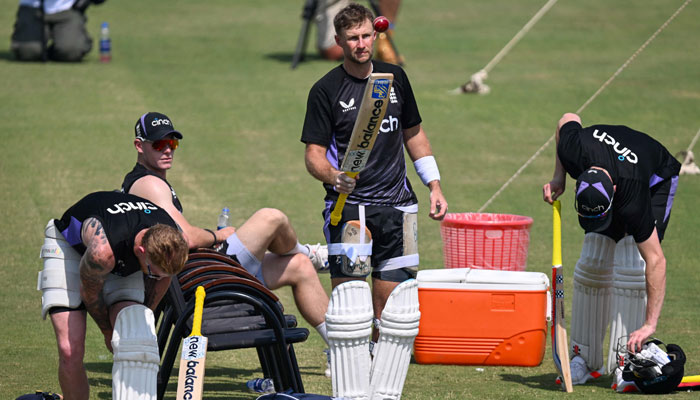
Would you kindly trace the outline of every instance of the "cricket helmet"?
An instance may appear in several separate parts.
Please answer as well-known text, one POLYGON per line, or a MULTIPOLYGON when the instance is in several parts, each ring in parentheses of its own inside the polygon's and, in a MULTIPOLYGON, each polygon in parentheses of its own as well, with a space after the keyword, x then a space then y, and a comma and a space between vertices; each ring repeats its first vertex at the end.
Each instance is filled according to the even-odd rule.
POLYGON ((645 357, 642 352, 634 353, 627 353, 624 362, 624 366, 622 374, 622 378, 627 381, 634 381, 641 392, 648 394, 665 394, 674 391, 680 383, 684 374, 684 365, 686 361, 686 357, 684 352, 681 347, 675 344, 665 344, 657 339, 651 339, 642 346, 644 350, 651 344, 658 346, 664 346, 667 354, 670 361, 664 364, 653 358, 645 357))

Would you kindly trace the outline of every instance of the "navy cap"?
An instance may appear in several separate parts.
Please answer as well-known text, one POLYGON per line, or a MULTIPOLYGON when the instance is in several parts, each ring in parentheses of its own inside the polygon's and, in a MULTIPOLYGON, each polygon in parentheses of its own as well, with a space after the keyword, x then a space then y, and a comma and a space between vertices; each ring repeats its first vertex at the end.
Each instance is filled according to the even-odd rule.
POLYGON ((587 232, 602 232, 608 228, 612 220, 612 214, 611 210, 614 193, 614 187, 612 181, 606 172, 600 169, 590 168, 582 173, 578 178, 576 184, 576 193, 574 205, 579 217, 579 222, 582 228, 587 232))
POLYGON ((175 129, 171 120, 166 115, 155 112, 148 112, 140 117, 137 121, 135 127, 135 134, 136 138, 146 141, 156 141, 164 138, 171 134, 173 134, 175 138, 182 139, 183 135, 175 129))

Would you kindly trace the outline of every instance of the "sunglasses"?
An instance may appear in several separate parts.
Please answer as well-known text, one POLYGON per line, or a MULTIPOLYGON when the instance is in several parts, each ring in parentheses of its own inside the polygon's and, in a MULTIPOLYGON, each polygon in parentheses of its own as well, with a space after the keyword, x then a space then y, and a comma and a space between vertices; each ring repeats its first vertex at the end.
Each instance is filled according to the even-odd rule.
POLYGON ((173 150, 177 149, 179 145, 179 140, 177 139, 162 139, 150 142, 152 144, 152 148, 157 151, 162 151, 168 146, 173 150))
POLYGON ((152 274, 150 264, 147 264, 147 268, 148 272, 147 274, 147 278, 153 279, 158 281, 165 278, 169 278, 169 276, 156 275, 152 274))

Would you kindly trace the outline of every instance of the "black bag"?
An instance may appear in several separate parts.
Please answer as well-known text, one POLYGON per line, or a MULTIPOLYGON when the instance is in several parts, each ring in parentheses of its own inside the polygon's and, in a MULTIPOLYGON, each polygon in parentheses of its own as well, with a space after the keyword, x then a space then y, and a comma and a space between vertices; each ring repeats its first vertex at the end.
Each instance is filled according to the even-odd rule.
POLYGON ((62 398, 57 394, 52 393, 44 392, 38 390, 35 392, 36 393, 23 395, 18 397, 16 400, 58 400, 62 398))
POLYGON ((293 393, 291 389, 287 391, 278 393, 271 393, 260 396, 255 400, 332 400, 335 398, 328 396, 315 394, 305 393, 293 393))

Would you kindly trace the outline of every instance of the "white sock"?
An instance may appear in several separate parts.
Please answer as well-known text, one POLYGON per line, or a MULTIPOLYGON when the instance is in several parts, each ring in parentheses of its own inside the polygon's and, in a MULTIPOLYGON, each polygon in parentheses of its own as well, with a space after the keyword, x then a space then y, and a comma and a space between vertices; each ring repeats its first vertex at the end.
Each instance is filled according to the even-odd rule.
POLYGON ((303 245, 298 242, 297 242, 296 246, 292 249, 284 254, 282 255, 292 255, 300 253, 305 255, 308 257, 310 254, 310 250, 307 245, 303 245))
POLYGON ((325 342, 327 346, 329 342, 328 339, 328 335, 325 321, 323 322, 317 326, 315 328, 324 341, 326 341, 325 342))

